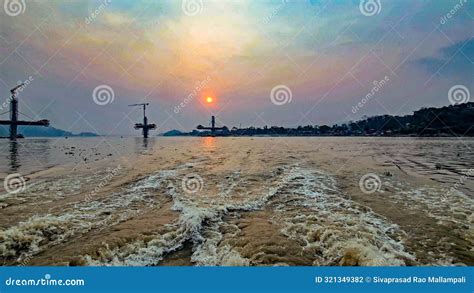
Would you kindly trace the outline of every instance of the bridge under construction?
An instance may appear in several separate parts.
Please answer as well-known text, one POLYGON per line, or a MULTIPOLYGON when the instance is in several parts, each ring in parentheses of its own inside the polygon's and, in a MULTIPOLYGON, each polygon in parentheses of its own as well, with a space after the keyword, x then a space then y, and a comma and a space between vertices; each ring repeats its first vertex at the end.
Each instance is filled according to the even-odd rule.
POLYGON ((156 129, 156 124, 148 124, 148 119, 146 115, 146 106, 150 105, 148 104, 150 103, 139 103, 141 104, 136 104, 128 105, 132 107, 141 106, 143 107, 143 123, 136 123, 135 125, 135 129, 142 129, 143 136, 144 138, 148 138, 149 132, 149 130, 153 130, 156 129))
POLYGON ((10 120, 0 120, 0 125, 9 125, 9 137, 11 140, 15 140, 18 138, 23 138, 24 135, 18 134, 18 126, 22 125, 23 126, 49 126, 49 120, 44 119, 35 121, 26 121, 18 119, 20 114, 27 116, 19 111, 19 105, 17 95, 18 90, 22 89, 26 85, 23 83, 10 90, 11 95, 10 98, 10 110, 0 114, 1 115, 9 113, 10 115, 10 120))
POLYGON ((210 127, 206 127, 202 125, 198 125, 197 128, 199 130, 209 130, 211 131, 210 135, 212 136, 216 136, 228 135, 229 130, 226 126, 220 127, 216 127, 216 125, 215 116, 211 116, 211 125, 210 127))

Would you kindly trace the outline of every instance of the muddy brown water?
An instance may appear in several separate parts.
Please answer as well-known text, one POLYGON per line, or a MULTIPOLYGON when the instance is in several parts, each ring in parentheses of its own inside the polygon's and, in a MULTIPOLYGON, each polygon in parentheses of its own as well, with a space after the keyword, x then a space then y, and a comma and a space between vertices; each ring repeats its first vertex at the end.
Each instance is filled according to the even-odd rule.
POLYGON ((361 138, 274 138, 268 137, 230 138, 154 138, 146 141, 134 138, 99 138, 60 140, 24 140, 14 147, 7 141, 0 142, 7 155, 1 158, 0 173, 3 180, 16 173, 28 179, 0 190, 0 258, 4 265, 128 265, 134 266, 170 265, 220 265, 233 266, 262 265, 318 266, 323 265, 375 266, 434 265, 474 265, 474 215, 473 151, 474 139, 361 138))

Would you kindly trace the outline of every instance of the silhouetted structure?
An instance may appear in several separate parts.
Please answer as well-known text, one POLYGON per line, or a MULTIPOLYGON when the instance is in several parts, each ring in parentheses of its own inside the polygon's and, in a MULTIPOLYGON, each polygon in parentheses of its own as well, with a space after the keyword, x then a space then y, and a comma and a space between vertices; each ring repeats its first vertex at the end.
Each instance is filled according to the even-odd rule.
POLYGON ((142 103, 138 104, 133 104, 128 106, 143 106, 143 117, 144 115, 143 123, 136 123, 135 125, 135 129, 142 129, 143 134, 144 138, 148 138, 149 129, 150 130, 156 129, 156 124, 148 124, 148 120, 146 116, 146 106, 150 104, 148 103, 142 103))
MULTIPOLYGON (((10 120, 0 120, 0 125, 10 125, 10 133, 9 138, 13 140, 17 138, 22 138, 22 135, 18 135, 17 130, 18 125, 34 126, 49 126, 49 120, 44 119, 37 121, 24 121, 18 120, 19 114, 20 113, 18 107, 18 101, 16 97, 16 93, 18 89, 26 85, 23 83, 10 90, 11 94, 10 107, 10 120)), ((1 113, 4 114, 6 113, 1 113)))
POLYGON ((197 129, 200 130, 209 130, 211 131, 211 135, 214 136, 217 134, 222 135, 228 135, 229 131, 229 130, 226 126, 220 127, 216 127, 215 118, 215 116, 211 116, 211 127, 207 127, 200 125, 197 126, 197 129), (216 131, 220 131, 219 133, 216 131))
MULTIPOLYGON (((443 108, 423 108, 410 115, 400 116, 385 115, 368 117, 355 122, 351 121, 344 123, 331 126, 327 125, 313 125, 299 126, 295 128, 290 128, 275 126, 259 128, 251 126, 247 128, 239 128, 233 127, 230 131, 227 127, 217 128, 213 119, 211 123, 211 127, 204 127, 200 124, 196 129, 203 130, 211 130, 211 134, 215 133, 218 136, 410 136, 414 137, 429 136, 462 136, 474 137, 474 102, 466 103, 442 107, 443 108), (222 128, 222 132, 215 131, 222 128)), ((209 133, 194 130, 191 132, 181 132, 177 130, 173 130, 162 135, 166 136, 202 136, 209 135, 209 133)))

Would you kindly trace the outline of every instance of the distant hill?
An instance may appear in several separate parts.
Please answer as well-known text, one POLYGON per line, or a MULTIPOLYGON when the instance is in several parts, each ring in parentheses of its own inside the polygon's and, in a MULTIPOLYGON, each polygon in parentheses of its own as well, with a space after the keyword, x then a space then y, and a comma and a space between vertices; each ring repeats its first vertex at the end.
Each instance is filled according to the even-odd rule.
POLYGON ((170 131, 163 133, 162 133, 157 136, 169 136, 167 137, 174 136, 200 136, 202 133, 196 130, 194 130, 191 132, 184 132, 177 130, 170 130, 170 131))
MULTIPOLYGON (((84 132, 77 134, 52 127, 38 127, 18 126, 18 133, 23 135, 26 137, 71 137, 75 136, 86 137, 91 137, 98 136, 97 134, 88 132, 84 132)), ((0 128, 0 136, 5 137, 9 135, 9 131, 8 126, 1 125, 0 128)))
POLYGON ((400 116, 395 116, 387 115, 370 117, 364 120, 350 123, 347 126, 352 130, 358 133, 364 134, 366 133, 410 135, 423 136, 474 136, 474 102, 438 108, 423 108, 414 112, 412 115, 400 116))
POLYGON ((178 130, 171 130, 169 131, 161 134, 158 136, 182 136, 183 134, 184 133, 178 130))

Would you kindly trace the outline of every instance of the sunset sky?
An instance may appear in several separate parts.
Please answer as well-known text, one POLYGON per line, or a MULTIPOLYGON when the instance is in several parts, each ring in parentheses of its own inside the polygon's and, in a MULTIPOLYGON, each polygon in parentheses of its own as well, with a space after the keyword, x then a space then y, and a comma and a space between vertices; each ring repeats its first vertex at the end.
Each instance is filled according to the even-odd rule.
POLYGON ((191 131, 198 124, 208 124, 212 113, 217 115, 218 122, 227 126, 272 125, 288 126, 341 123, 376 114, 407 114, 421 107, 449 105, 448 92, 453 85, 465 85, 474 95, 474 1, 374 0, 379 10, 373 15, 365 15, 359 0, 220 1, 134 1, 130 0, 90 1, 18 1, 24 10, 12 16, 4 0, 0 12, 0 105, 8 98, 9 92, 20 80, 33 79, 19 95, 21 111, 33 117, 51 119, 52 126, 73 132, 88 131, 104 134, 141 134, 131 126, 141 119, 141 112, 126 105, 145 101, 151 103, 147 117, 160 128, 154 134, 172 129, 191 131), (114 100, 99 106, 93 99, 94 89, 101 85, 109 86, 114 91, 114 100), (291 98, 283 104, 275 104, 270 97, 273 89, 281 84, 291 90, 291 98), (389 79, 360 110, 352 110, 374 88, 374 82, 389 79), (212 104, 205 101, 209 95, 213 98, 212 104))

